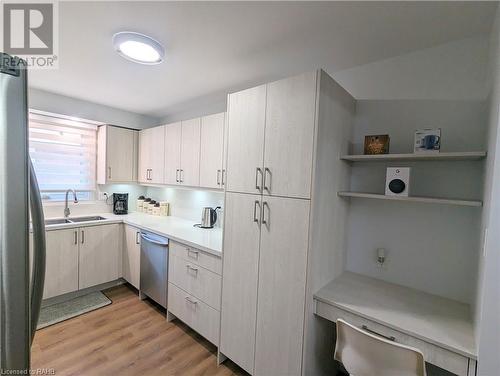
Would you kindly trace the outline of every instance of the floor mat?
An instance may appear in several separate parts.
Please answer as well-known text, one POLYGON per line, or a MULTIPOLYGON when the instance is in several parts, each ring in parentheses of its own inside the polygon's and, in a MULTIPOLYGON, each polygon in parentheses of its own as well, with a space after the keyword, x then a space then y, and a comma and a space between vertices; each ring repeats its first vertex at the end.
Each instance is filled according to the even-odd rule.
POLYGON ((39 318, 37 329, 41 329, 46 327, 83 314, 111 304, 111 302, 102 292, 98 291, 63 302, 44 307, 42 307, 39 318))

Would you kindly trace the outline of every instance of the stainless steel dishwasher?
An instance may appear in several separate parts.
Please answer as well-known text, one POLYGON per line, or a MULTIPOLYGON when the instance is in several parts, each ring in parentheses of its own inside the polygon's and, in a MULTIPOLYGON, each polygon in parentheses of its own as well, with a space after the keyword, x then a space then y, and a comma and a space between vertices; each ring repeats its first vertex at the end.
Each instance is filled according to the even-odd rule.
POLYGON ((167 307, 167 285, 168 281, 167 277, 168 271, 168 239, 149 232, 141 231, 141 238, 140 274, 140 292, 150 298, 165 308, 167 307))

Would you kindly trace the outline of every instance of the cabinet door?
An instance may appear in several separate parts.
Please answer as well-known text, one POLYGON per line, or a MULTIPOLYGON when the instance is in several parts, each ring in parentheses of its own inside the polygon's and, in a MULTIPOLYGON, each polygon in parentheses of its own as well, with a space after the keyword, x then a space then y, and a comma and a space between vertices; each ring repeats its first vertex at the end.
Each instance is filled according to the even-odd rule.
POLYGON ((265 153, 264 160, 265 174, 264 194, 291 197, 310 198, 315 123, 316 95, 316 72, 310 72, 298 76, 268 84, 267 91, 267 102, 265 136, 265 153))
POLYGON ((79 241, 80 245, 79 254, 79 288, 81 289, 107 282, 115 280, 121 276, 121 268, 122 264, 121 257, 121 251, 122 239, 119 224, 112 224, 89 227, 83 227, 79 229, 79 241))
POLYGON ((265 114, 266 102, 266 85, 257 87, 229 95, 228 102, 228 149, 226 179, 227 177, 226 190, 235 192, 250 193, 260 193, 262 185, 262 175, 264 148, 265 114), (258 168, 262 172, 257 172, 258 168))
POLYGON ((46 269, 43 299, 49 298, 78 290, 78 229, 69 229, 65 230, 46 231, 46 269))
POLYGON ((140 273, 140 230, 134 227, 128 225, 124 225, 124 238, 122 258, 122 270, 123 278, 137 289, 139 289, 140 273))
POLYGON ((181 144, 182 126, 181 121, 177 123, 171 124, 165 126, 165 184, 179 184, 179 172, 181 164, 180 158, 181 156, 181 144))
POLYGON ((183 185, 194 186, 199 186, 200 160, 200 137, 201 119, 197 118, 182 122, 181 153, 181 169, 180 180, 183 185))
POLYGON ((223 280, 221 314, 221 337, 220 344, 221 352, 227 356, 248 372, 253 374, 254 364, 255 335, 257 304, 257 293, 259 254, 260 222, 260 195, 250 195, 227 192, 226 195, 224 237, 223 274, 223 280))
POLYGON ((106 174, 107 178, 107 182, 132 182, 138 178, 134 174, 136 167, 134 166, 137 162, 137 131, 111 126, 107 126, 107 144, 106 148, 107 164, 106 174))
POLYGON ((151 129, 144 129, 139 132, 139 147, 138 170, 138 181, 145 183, 149 182, 150 157, 151 147, 151 129))
POLYGON ((258 302, 255 366, 255 375, 301 375, 301 369, 303 334, 308 235, 310 202, 306 200, 264 196, 261 232, 259 271, 258 302))
POLYGON ((220 113, 201 118, 201 131, 200 154, 200 186, 210 188, 222 188, 222 172, 223 164, 222 160, 223 156, 224 134, 224 123, 225 113, 220 113))
POLYGON ((165 157, 165 126, 159 126, 148 129, 150 130, 150 164, 150 176, 149 183, 164 184, 165 157))

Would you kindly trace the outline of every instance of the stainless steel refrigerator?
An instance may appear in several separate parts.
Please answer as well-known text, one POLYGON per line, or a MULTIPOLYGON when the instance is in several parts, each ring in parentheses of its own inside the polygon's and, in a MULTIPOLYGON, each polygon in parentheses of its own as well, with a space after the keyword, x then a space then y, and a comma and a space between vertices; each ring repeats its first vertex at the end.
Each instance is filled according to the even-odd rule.
POLYGON ((30 368, 30 349, 37 323, 41 304, 45 271, 45 234, 43 212, 37 182, 28 152, 28 114, 27 69, 24 61, 0 52, 0 371, 11 370, 25 370, 30 368), (30 231, 32 231, 32 257, 29 249, 30 231), (30 213, 32 223, 30 228, 30 213))

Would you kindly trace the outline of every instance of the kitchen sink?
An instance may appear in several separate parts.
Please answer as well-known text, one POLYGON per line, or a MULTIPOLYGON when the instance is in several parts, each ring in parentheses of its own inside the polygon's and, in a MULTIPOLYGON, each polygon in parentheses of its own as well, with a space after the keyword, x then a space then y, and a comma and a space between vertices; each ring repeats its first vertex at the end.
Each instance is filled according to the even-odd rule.
POLYGON ((67 219, 49 219, 45 220, 45 225, 53 225, 62 224, 71 223, 71 221, 67 219))
POLYGON ((85 217, 81 217, 71 218, 69 219, 70 223, 78 223, 83 222, 94 221, 105 220, 106 218, 99 216, 87 216, 85 217))

